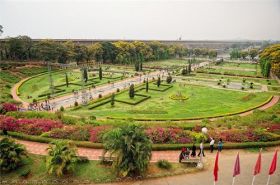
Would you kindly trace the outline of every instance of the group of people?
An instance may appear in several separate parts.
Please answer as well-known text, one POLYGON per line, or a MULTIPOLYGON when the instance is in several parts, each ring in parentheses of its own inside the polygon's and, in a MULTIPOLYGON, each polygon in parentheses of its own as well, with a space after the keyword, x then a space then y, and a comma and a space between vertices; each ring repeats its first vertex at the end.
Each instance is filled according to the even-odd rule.
MULTIPOLYGON (((191 157, 196 157, 196 156, 200 157, 202 155, 204 157, 205 157, 204 150, 204 142, 202 141, 199 146, 199 151, 198 155, 196 155, 196 152, 197 148, 195 144, 191 147, 191 151, 189 148, 185 147, 182 148, 179 158, 179 162, 180 162, 184 159, 189 159, 191 157)), ((210 147, 210 152, 213 153, 214 149, 215 141, 211 136, 209 145, 210 147)), ((217 148, 219 152, 221 152, 223 148, 223 142, 220 138, 217 144, 217 148)))

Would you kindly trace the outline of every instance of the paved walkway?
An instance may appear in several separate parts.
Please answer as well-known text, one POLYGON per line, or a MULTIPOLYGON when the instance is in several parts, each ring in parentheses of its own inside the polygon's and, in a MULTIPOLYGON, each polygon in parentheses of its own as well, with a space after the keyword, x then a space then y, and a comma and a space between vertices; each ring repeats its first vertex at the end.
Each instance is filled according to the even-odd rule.
MULTIPOLYGON (((17 142, 23 144, 26 148, 29 153, 42 155, 46 155, 47 153, 47 151, 46 150, 49 144, 36 142, 20 140, 17 140, 17 142)), ((163 151, 165 152, 159 151, 153 151, 152 153, 152 157, 151 162, 155 162, 161 159, 165 159, 170 161, 171 162, 178 162, 178 158, 180 151, 163 151)), ((91 160, 100 160, 97 158, 102 155, 103 149, 99 149, 87 148, 78 147, 78 152, 79 156, 83 156, 87 157, 91 160)))
MULTIPOLYGON (((219 181, 216 185, 230 185, 232 181, 232 176, 235 159, 237 153, 240 152, 241 170, 241 175, 236 178, 236 185, 250 185, 251 183, 253 170, 258 154, 259 153, 250 152, 246 150, 223 150, 220 156, 219 163, 219 181)), ((210 153, 209 151, 205 151, 206 159, 210 166, 204 171, 192 174, 186 174, 177 176, 146 180, 142 181, 137 181, 121 183, 112 183, 116 185, 120 184, 125 185, 173 185, 181 185, 185 184, 192 185, 208 185, 212 184, 213 174, 212 176, 213 165, 215 157, 215 153, 210 153)), ((267 178, 268 171, 273 155, 273 154, 276 149, 280 150, 280 147, 274 147, 272 148, 268 148, 267 151, 263 151, 262 160, 262 171, 260 175, 256 177, 255 185, 265 185, 267 178)), ((155 162, 161 159, 165 159, 171 162, 178 162, 178 158, 180 151, 152 151, 152 158, 151 162, 155 162)), ((48 154, 47 153, 46 149, 48 146, 48 144, 27 141, 17 140, 21 144, 25 145, 29 153, 44 155, 48 154)), ((92 160, 98 160, 98 156, 102 154, 103 149, 80 148, 79 146, 78 151, 79 156, 85 156, 92 160)), ((279 166, 276 172, 271 178, 271 181, 270 185, 280 185, 280 170, 279 166)))
MULTIPOLYGON (((241 153, 240 154, 241 174, 235 178, 235 185, 251 185, 252 180, 253 176, 253 172, 254 166, 258 156, 258 153, 254 153, 243 150, 230 150, 228 151, 222 151, 219 160, 219 179, 216 185, 232 185, 232 180, 233 168, 235 161, 237 152, 241 153)), ((144 181, 137 181, 122 183, 110 183, 116 185, 213 185, 213 164, 215 159, 215 154, 211 154, 207 153, 207 158, 210 163, 209 167, 205 170, 201 172, 161 178, 142 180, 144 181)), ((262 159, 262 169, 260 174, 256 177, 254 185, 266 185, 267 180, 268 176, 268 171, 274 152, 274 147, 268 150, 270 151, 263 152, 262 159)), ((280 185, 280 173, 279 162, 277 169, 275 173, 271 178, 270 185, 280 185)), ((280 157, 278 154, 278 160, 280 157)), ((278 146, 278 150, 280 149, 278 146)))
MULTIPOLYGON (((165 74, 160 71, 156 71, 145 75, 133 77, 131 78, 127 78, 123 80, 108 84, 105 84, 89 90, 86 90, 86 94, 85 92, 86 98, 90 96, 94 99, 98 98, 99 94, 103 96, 114 93, 119 89, 121 90, 129 87, 130 83, 136 85, 142 83, 145 78, 149 78, 150 79, 159 75, 165 74)), ((69 94, 64 96, 55 98, 50 100, 50 103, 54 110, 58 109, 62 106, 67 107, 73 106, 75 102, 82 103, 83 99, 83 95, 80 91, 77 95, 69 94)), ((18 96, 17 91, 17 90, 22 83, 30 78, 30 77, 22 80, 16 84, 15 84, 11 90, 11 93, 14 99, 21 102, 22 103, 24 108, 27 108, 29 103, 28 103, 24 101, 18 96)))

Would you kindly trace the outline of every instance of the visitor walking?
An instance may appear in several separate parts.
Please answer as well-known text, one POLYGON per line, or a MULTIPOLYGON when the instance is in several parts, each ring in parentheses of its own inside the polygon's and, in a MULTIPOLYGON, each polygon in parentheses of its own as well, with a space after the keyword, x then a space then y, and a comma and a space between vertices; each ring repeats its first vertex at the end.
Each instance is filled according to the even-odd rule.
POLYGON ((210 152, 213 153, 215 140, 211 137, 210 140, 210 152))
POLYGON ((191 155, 191 157, 196 157, 196 147, 194 143, 193 143, 191 155))
POLYGON ((223 143, 221 137, 218 142, 218 151, 221 152, 223 148, 223 143))
POLYGON ((203 140, 200 144, 200 150, 198 155, 200 158, 201 153, 202 154, 204 158, 205 156, 204 151, 204 147, 203 140))

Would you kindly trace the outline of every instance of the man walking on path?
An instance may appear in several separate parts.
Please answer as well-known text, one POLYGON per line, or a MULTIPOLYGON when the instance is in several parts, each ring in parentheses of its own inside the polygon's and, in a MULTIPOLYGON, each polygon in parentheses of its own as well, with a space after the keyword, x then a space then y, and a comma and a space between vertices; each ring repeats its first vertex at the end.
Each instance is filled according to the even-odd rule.
POLYGON ((210 145, 210 149, 211 153, 213 153, 215 140, 211 137, 210 140, 211 138, 210 145))
POLYGON ((203 156, 204 157, 205 157, 204 150, 203 140, 200 144, 200 151, 198 155, 200 158, 201 153, 203 156))

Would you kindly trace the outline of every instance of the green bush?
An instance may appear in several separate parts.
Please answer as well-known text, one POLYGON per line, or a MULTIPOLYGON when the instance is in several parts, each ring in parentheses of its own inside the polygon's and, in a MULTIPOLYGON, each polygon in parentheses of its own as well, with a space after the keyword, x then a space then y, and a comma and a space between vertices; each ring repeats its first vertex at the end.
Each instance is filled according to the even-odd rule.
POLYGON ((17 169, 19 166, 23 164, 23 158, 28 156, 27 155, 26 150, 24 146, 20 144, 17 144, 13 139, 6 137, 4 137, 0 142, 0 171, 9 171, 17 169))
POLYGON ((46 158, 46 166, 49 174, 53 174, 54 172, 57 176, 61 176, 65 174, 70 171, 73 171, 77 162, 78 162, 78 158, 76 154, 76 148, 74 144, 73 146, 73 143, 62 141, 56 141, 50 144, 53 144, 49 146, 47 150, 48 150, 48 155, 46 158))
POLYGON ((149 138, 145 134, 143 128, 135 125, 131 125, 119 128, 111 131, 105 134, 103 138, 104 144, 104 148, 111 153, 116 155, 116 159, 113 164, 116 171, 118 175, 122 177, 131 176, 137 176, 145 174, 151 157, 151 149, 152 144, 149 138))
POLYGON ((166 160, 159 160, 157 163, 157 165, 159 168, 168 170, 172 168, 172 167, 171 163, 166 160))

